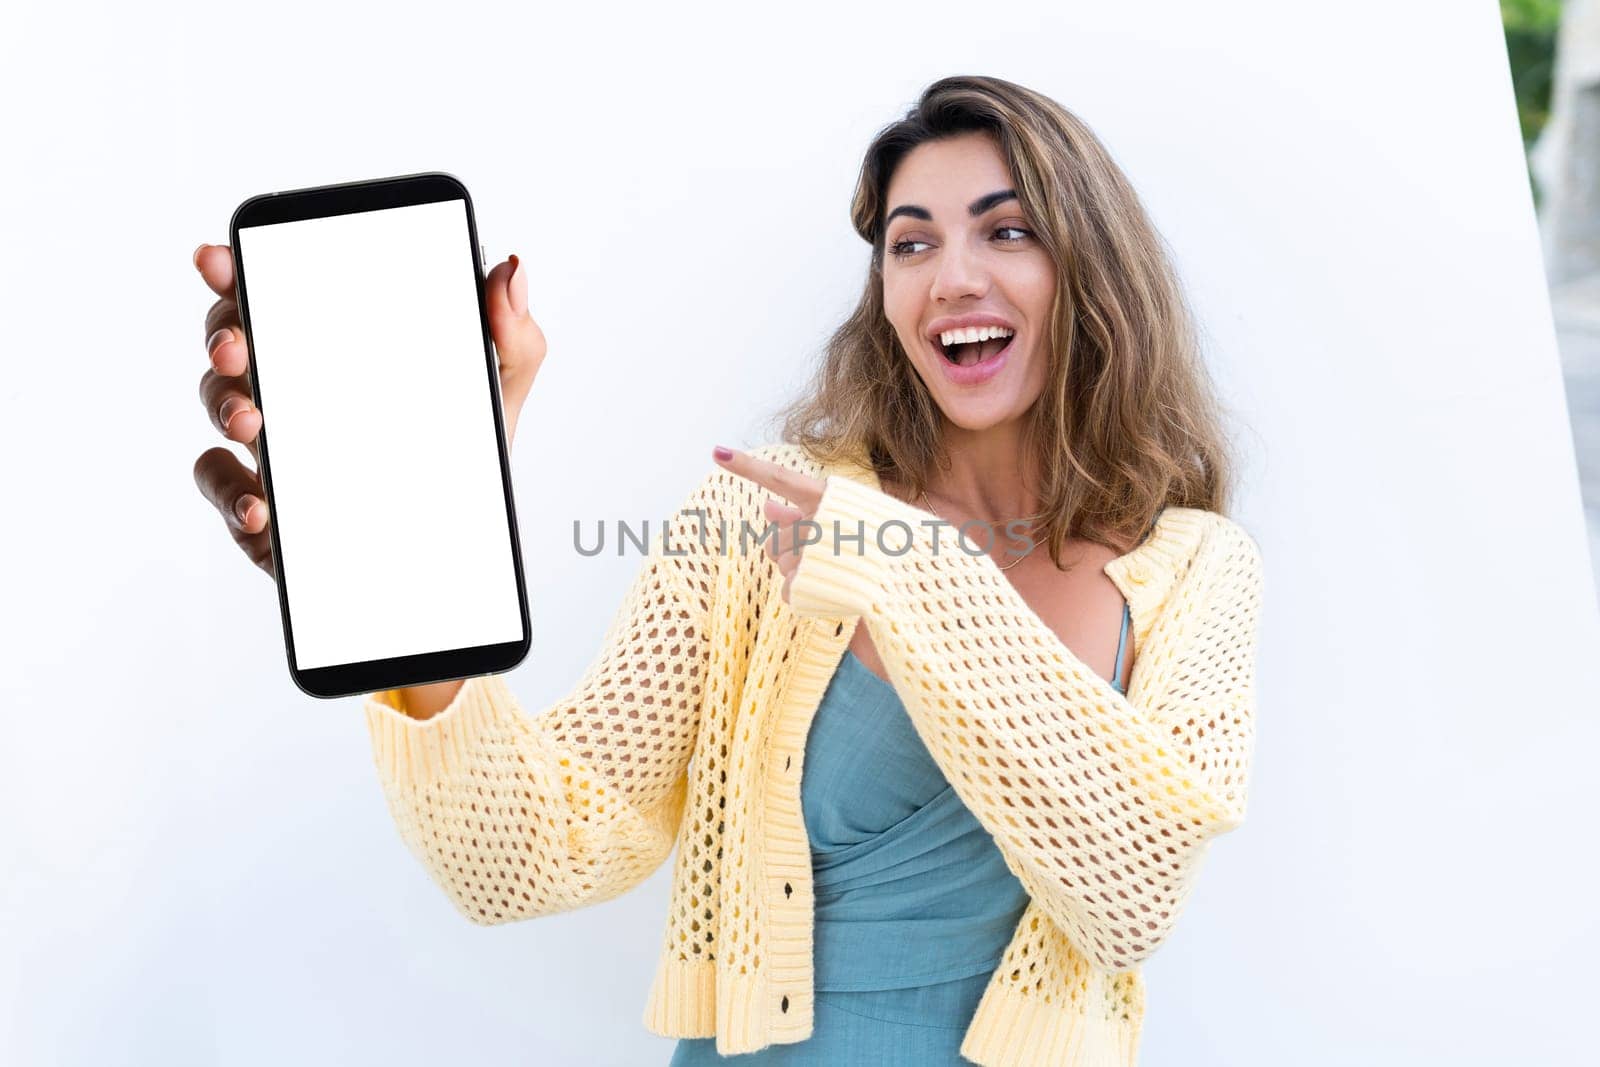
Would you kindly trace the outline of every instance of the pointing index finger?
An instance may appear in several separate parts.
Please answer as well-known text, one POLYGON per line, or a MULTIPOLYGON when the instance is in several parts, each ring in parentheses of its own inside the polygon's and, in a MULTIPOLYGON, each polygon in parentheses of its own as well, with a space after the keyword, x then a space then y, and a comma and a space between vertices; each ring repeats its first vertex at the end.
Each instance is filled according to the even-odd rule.
POLYGON ((809 515, 815 512, 822 496, 822 483, 804 474, 768 460, 758 458, 741 451, 729 449, 730 457, 724 458, 715 451, 713 456, 721 466, 788 500, 809 515))

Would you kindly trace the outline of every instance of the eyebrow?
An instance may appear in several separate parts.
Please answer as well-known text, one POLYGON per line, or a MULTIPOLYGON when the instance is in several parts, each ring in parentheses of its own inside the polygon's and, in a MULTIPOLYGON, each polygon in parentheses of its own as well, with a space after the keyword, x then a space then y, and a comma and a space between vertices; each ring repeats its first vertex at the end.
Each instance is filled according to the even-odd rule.
MULTIPOLYGON (((1014 189, 1005 189, 988 194, 972 202, 968 207, 969 214, 973 217, 980 216, 997 205, 1006 201, 1018 199, 1014 189)), ((885 229, 896 216, 905 215, 925 221, 932 221, 932 215, 926 208, 916 205, 901 205, 894 208, 886 217, 884 223, 885 229)))

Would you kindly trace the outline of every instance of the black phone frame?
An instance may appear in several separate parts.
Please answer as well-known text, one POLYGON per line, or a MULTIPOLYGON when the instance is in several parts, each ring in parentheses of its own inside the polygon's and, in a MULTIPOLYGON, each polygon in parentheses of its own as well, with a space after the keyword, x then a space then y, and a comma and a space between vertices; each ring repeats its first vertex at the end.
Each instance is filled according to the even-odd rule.
POLYGON ((272 192, 251 197, 239 205, 229 222, 229 241, 234 256, 236 298, 241 324, 248 344, 251 392, 263 422, 257 438, 261 479, 271 515, 268 526, 289 671, 296 686, 312 697, 329 699, 508 671, 525 659, 531 647, 532 630, 512 485, 497 356, 493 347, 486 300, 484 266, 472 199, 463 181, 447 172, 435 171, 272 192), (239 229, 452 200, 463 200, 467 222, 467 252, 474 274, 510 540, 522 623, 522 637, 516 641, 305 669, 297 667, 277 520, 268 444, 269 409, 262 398, 247 296, 246 265, 239 249, 239 229))

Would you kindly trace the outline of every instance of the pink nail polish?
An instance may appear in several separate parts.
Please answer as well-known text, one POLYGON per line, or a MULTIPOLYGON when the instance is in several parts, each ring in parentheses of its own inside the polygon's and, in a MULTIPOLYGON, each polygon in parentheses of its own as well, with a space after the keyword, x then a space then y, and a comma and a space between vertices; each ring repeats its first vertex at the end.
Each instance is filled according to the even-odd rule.
POLYGON ((719 445, 714 447, 714 456, 720 460, 730 460, 733 456, 732 450, 723 446, 719 445))

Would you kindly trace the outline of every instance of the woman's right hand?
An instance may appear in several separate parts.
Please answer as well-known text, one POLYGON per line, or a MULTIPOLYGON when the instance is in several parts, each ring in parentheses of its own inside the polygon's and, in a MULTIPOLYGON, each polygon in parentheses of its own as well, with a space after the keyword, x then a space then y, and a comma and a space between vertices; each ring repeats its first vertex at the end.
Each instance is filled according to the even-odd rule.
MULTIPOLYGON (((194 254, 194 265, 218 299, 205 316, 204 333, 211 366, 200 379, 199 395, 215 428, 227 439, 246 444, 257 463, 253 471, 229 448, 219 445, 205 450, 193 465, 197 486, 221 513, 232 537, 251 561, 271 575, 273 570, 265 495, 260 484, 258 436, 262 419, 252 400, 247 347, 236 306, 234 264, 229 246, 202 244, 194 254)), ((520 270, 516 255, 494 267, 484 281, 491 333, 498 355, 503 412, 509 449, 521 409, 546 354, 546 339, 528 311, 526 273, 520 270)))

